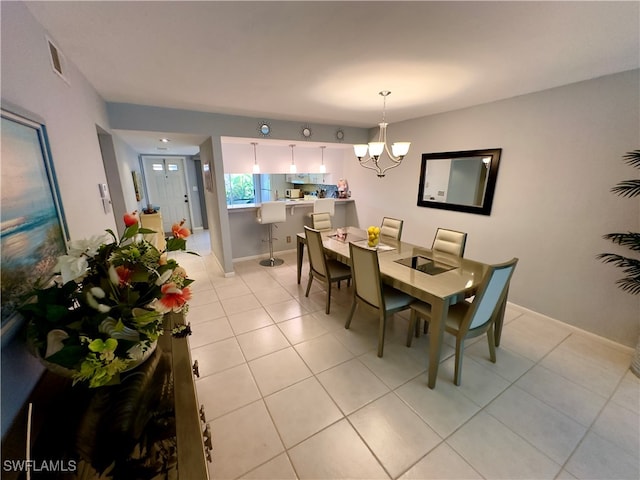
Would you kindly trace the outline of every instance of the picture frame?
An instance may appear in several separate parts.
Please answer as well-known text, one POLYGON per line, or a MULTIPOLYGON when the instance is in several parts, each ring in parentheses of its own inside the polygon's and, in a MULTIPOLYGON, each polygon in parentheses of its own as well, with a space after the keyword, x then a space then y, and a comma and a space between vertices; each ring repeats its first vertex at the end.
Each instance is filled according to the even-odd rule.
POLYGON ((50 151, 45 124, 24 114, 7 109, 4 104, 0 111, 2 135, 1 151, 2 167, 0 199, 1 293, 1 321, 2 343, 8 342, 7 331, 13 331, 20 318, 16 310, 36 285, 45 285, 51 282, 58 256, 66 254, 69 235, 50 151))

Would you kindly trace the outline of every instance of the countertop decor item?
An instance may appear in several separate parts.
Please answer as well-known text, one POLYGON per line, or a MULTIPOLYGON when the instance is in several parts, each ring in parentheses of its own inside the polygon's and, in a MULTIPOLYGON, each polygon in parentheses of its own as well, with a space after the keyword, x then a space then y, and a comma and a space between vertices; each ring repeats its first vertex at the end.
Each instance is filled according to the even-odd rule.
POLYGON ((119 383, 119 374, 137 366, 151 355, 163 330, 162 325, 164 313, 186 311, 191 294, 189 285, 193 282, 175 260, 167 257, 167 251, 186 250, 186 239, 191 233, 180 223, 172 226, 172 236, 166 239, 166 248, 162 252, 142 237, 155 231, 140 227, 137 212, 124 214, 125 231, 119 240, 112 231, 83 240, 70 241, 67 254, 57 258, 56 271, 60 272, 52 285, 37 287, 32 293, 30 300, 18 309, 27 321, 27 339, 32 352, 53 372, 72 377, 75 384, 86 383, 90 388, 119 383))
POLYGON ((371 248, 374 248, 378 246, 379 242, 380 228, 376 226, 369 226, 367 230, 368 235, 368 239, 367 246, 371 248))

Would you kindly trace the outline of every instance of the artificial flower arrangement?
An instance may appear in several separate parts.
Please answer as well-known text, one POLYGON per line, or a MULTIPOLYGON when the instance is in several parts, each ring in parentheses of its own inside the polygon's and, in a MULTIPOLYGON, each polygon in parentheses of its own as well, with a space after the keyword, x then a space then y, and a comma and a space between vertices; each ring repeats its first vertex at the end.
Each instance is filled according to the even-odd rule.
POLYGON ((34 353, 55 371, 62 371, 73 378, 74 385, 79 382, 87 383, 89 387, 97 387, 118 382, 120 373, 128 370, 147 357, 155 348, 157 339, 163 332, 163 317, 164 313, 186 311, 191 294, 189 286, 193 281, 174 259, 167 259, 166 251, 186 250, 186 239, 190 234, 183 222, 173 225, 172 237, 168 238, 166 250, 161 252, 152 244, 144 239, 142 235, 156 232, 140 227, 137 213, 133 212, 124 215, 126 229, 120 239, 109 229, 105 234, 69 243, 68 254, 59 257, 56 268, 60 275, 53 286, 34 290, 35 299, 18 309, 28 321, 27 332, 28 342, 34 353))

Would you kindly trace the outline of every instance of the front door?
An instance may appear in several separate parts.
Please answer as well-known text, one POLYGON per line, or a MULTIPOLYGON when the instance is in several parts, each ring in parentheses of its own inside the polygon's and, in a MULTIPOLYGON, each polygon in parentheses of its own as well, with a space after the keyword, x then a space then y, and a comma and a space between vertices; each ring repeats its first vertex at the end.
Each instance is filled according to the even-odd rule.
POLYGON ((149 203, 160 208, 164 232, 170 232, 173 224, 185 220, 185 226, 191 229, 187 188, 186 184, 185 163, 185 157, 165 157, 143 156, 143 166, 149 199, 149 203))

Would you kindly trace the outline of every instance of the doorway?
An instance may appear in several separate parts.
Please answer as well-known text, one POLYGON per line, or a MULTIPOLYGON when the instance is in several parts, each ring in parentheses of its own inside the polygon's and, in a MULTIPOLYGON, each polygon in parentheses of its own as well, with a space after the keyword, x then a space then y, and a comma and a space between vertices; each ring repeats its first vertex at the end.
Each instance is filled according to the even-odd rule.
POLYGON ((167 157, 143 156, 142 161, 149 202, 153 206, 160 207, 164 232, 170 232, 173 224, 181 222, 184 218, 186 228, 192 229, 185 167, 186 163, 184 157, 167 157))

